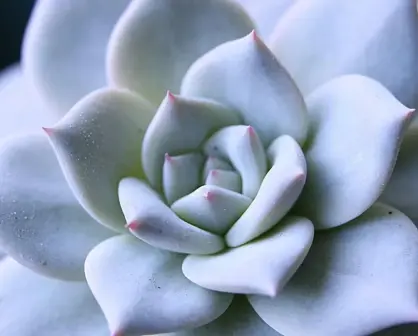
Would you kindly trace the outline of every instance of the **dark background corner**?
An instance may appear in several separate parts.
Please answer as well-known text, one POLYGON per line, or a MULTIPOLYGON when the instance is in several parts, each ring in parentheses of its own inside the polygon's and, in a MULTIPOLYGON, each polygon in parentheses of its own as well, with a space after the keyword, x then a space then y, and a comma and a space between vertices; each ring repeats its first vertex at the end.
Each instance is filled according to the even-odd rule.
POLYGON ((20 55, 21 45, 25 28, 35 1, 36 0, 2 0, 0 3, 0 71, 10 65, 19 61, 20 55))

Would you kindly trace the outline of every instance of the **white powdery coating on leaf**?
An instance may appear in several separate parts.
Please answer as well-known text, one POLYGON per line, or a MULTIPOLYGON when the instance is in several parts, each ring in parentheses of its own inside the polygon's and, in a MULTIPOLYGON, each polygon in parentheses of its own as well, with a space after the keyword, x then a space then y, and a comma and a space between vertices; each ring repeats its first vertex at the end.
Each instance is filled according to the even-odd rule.
POLYGON ((233 296, 229 294, 213 292, 196 285, 185 278, 181 271, 181 264, 185 256, 156 249, 134 238, 125 235, 112 238, 98 245, 92 250, 87 258, 85 268, 87 281, 94 295, 102 308, 107 319, 112 333, 117 334, 150 334, 176 331, 198 327, 206 324, 214 320, 224 313, 232 301, 233 296))

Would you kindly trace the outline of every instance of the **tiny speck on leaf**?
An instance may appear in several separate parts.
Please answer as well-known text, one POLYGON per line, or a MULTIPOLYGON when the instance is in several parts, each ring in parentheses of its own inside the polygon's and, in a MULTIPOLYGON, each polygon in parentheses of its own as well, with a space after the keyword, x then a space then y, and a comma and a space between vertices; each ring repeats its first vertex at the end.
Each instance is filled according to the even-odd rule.
POLYGON ((388 214, 390 215, 394 212, 391 211, 389 211, 388 214))

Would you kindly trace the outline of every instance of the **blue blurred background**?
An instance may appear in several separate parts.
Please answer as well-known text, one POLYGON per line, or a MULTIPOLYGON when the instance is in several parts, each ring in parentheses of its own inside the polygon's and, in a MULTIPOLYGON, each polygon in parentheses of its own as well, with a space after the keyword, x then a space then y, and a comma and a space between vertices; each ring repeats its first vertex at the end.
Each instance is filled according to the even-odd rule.
POLYGON ((17 62, 20 58, 20 51, 23 34, 35 0, 16 0, 10 1, 2 0, 0 3, 0 70, 1 70, 10 65, 17 62))

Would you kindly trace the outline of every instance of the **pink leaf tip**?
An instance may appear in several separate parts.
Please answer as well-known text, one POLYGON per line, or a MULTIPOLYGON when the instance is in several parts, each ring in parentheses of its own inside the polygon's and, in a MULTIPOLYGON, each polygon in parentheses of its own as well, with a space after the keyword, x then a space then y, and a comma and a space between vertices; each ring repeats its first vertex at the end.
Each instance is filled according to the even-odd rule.
POLYGON ((210 175, 213 177, 216 177, 218 174, 219 173, 218 170, 214 169, 210 171, 210 175))
POLYGON ((53 130, 52 128, 42 127, 43 131, 49 136, 51 136, 53 134, 53 130))
POLYGON ((306 174, 304 172, 300 172, 296 174, 295 179, 298 181, 304 180, 306 178, 306 174))
POLYGON ((131 230, 137 230, 140 226, 140 222, 135 220, 131 222, 126 224, 125 227, 131 230))
POLYGON ((172 161, 172 157, 167 153, 165 153, 164 157, 165 161, 169 162, 170 164, 172 161))
POLYGON ((117 331, 113 333, 112 336, 123 336, 123 332, 121 331, 117 331))
POLYGON ((254 41, 258 41, 259 39, 259 38, 255 30, 256 29, 253 29, 250 34, 252 38, 254 41))
POLYGON ((214 192, 208 191, 204 193, 203 196, 206 200, 211 201, 213 200, 215 195, 212 193, 214 192))
POLYGON ((255 137, 256 135, 256 133, 253 127, 252 126, 248 126, 246 130, 248 135, 251 137, 255 137))
POLYGON ((412 118, 415 113, 416 109, 410 109, 407 113, 405 118, 408 119, 412 118))
POLYGON ((167 93, 167 98, 170 102, 174 102, 176 99, 175 95, 168 90, 167 93))

